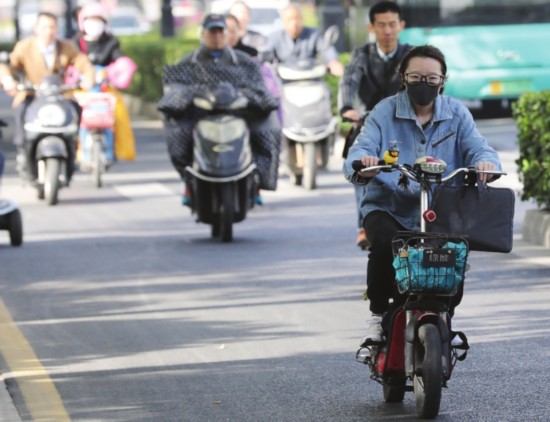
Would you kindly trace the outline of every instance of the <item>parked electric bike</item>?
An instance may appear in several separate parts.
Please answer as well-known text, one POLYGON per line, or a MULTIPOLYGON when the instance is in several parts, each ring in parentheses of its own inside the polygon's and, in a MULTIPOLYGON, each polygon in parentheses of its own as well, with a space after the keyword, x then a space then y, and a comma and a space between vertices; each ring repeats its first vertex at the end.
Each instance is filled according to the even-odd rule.
POLYGON ((194 98, 193 102, 196 108, 208 111, 207 115, 198 121, 193 132, 193 165, 185 168, 189 178, 188 185, 191 192, 191 207, 198 221, 211 225, 211 237, 220 237, 224 243, 233 240, 233 224, 244 220, 248 211, 254 207, 258 183, 258 178, 252 158, 249 129, 245 120, 234 113, 247 109, 248 100, 229 83, 221 83, 215 91, 207 92, 194 98))
POLYGON ((74 89, 76 87, 64 85, 58 75, 49 75, 38 85, 19 84, 17 90, 32 93, 33 97, 25 112, 24 121, 24 139, 23 146, 26 157, 26 167, 23 171, 23 177, 31 182, 37 189, 39 199, 45 199, 48 205, 55 205, 58 201, 58 192, 61 187, 69 186, 73 173, 76 139, 78 131, 78 114, 76 105, 65 97, 65 93, 74 89))
POLYGON ((114 161, 114 133, 116 96, 107 91, 108 82, 106 69, 102 69, 97 72, 99 79, 98 84, 89 91, 75 93, 75 97, 82 108, 80 124, 80 169, 92 173, 94 186, 100 188, 103 184, 102 177, 114 161))
MULTIPOLYGON (((10 242, 12 246, 20 246, 23 241, 23 231, 21 214, 15 202, 8 200, 0 199, 0 230, 7 230, 10 238, 10 242)), ((2 176, 5 162, 5 155, 0 151, 0 180, 2 176)), ((6 126, 6 123, 0 119, 0 141, 2 138, 2 132, 1 128, 6 126)))
MULTIPOLYGON (((281 63, 277 69, 278 74, 282 81, 283 132, 287 157, 287 164, 290 171, 293 184, 301 185, 310 190, 316 188, 316 177, 318 169, 325 168, 332 153, 335 141, 339 131, 338 119, 332 112, 330 89, 324 79, 327 69, 325 64, 315 59, 281 63)), ((335 43, 339 35, 336 27, 330 27, 325 34, 325 46, 329 47, 335 43)))
POLYGON ((410 179, 420 184, 420 232, 401 232, 393 240, 394 262, 397 288, 400 294, 392 303, 382 322, 385 340, 381 342, 367 342, 357 351, 356 360, 369 366, 372 378, 383 386, 384 399, 388 402, 402 402, 406 391, 414 391, 417 416, 424 418, 435 418, 439 412, 442 390, 447 384, 456 362, 465 359, 469 345, 464 333, 452 330, 449 308, 452 299, 463 280, 467 264, 468 248, 467 240, 458 234, 426 233, 426 221, 434 221, 428 206, 429 193, 433 184, 445 183, 465 174, 475 178, 477 174, 504 175, 499 171, 478 171, 474 168, 458 168, 445 177, 446 163, 441 160, 430 157, 422 157, 414 165, 386 164, 382 161, 379 165, 366 168, 358 161, 353 162, 353 168, 358 171, 399 171, 401 175, 400 183, 405 189, 410 179), (452 340, 455 336, 459 339, 454 346, 452 340))

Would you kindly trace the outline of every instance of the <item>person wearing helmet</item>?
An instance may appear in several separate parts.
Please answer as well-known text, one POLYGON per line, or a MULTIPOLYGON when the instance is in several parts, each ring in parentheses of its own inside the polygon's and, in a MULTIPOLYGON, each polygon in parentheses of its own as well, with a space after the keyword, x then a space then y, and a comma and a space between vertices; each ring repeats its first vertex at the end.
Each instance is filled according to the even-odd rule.
MULTIPOLYGON (((130 123, 130 117, 122 97, 117 89, 126 89, 130 84, 137 65, 132 60, 123 54, 118 39, 108 31, 109 14, 106 8, 100 3, 87 3, 78 14, 78 20, 79 30, 73 39, 79 48, 96 67, 98 77, 108 81, 108 86, 101 88, 117 96, 115 111, 115 123, 114 156, 108 158, 131 160, 135 160, 135 144, 134 135, 130 123)), ((80 139, 85 139, 85 130, 81 130, 80 139)))

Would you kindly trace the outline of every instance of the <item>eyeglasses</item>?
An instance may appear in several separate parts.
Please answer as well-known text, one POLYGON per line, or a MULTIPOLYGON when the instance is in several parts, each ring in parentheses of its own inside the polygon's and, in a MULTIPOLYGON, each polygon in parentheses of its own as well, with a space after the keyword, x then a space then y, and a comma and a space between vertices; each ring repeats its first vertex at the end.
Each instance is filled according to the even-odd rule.
POLYGON ((427 75, 423 75, 416 73, 407 73, 403 76, 405 76, 405 82, 412 84, 417 84, 425 80, 429 85, 435 86, 440 84, 444 81, 445 77, 444 75, 431 74, 427 75))

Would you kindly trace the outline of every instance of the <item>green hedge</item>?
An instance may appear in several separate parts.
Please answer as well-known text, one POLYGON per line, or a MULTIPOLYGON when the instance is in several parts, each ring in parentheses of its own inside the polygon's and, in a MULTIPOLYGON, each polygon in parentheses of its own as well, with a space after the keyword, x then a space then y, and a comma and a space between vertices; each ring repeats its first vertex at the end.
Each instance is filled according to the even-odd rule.
POLYGON ((192 39, 172 38, 161 38, 158 36, 150 36, 148 37, 121 37, 121 47, 125 55, 131 57, 136 63, 138 69, 131 85, 126 91, 128 94, 136 96, 147 102, 158 102, 162 95, 162 70, 164 65, 169 64, 173 64, 180 60, 183 56, 197 48, 199 44, 197 40, 192 39))
POLYGON ((539 207, 550 209, 550 90, 541 92, 530 92, 522 95, 512 107, 514 120, 518 129, 518 135, 520 155, 516 162, 520 180, 523 184, 522 200, 534 199, 539 207))
MULTIPOLYGON (((164 39, 153 36, 149 37, 121 37, 121 46, 125 54, 132 58, 137 64, 138 68, 132 84, 125 92, 137 96, 146 101, 153 102, 158 102, 162 95, 162 69, 165 64, 174 64, 185 55, 199 46, 198 41, 193 39, 171 38, 164 39)), ((333 111, 336 116, 338 113, 336 104, 339 79, 329 74, 326 79, 332 94, 333 111)), ((343 53, 339 57, 343 64, 348 64, 350 53, 343 53)), ((349 129, 349 124, 342 124, 344 130, 349 129)))
MULTIPOLYGON (((136 63, 138 68, 131 85, 125 92, 138 97, 147 102, 157 103, 162 95, 162 69, 165 64, 173 64, 180 60, 183 56, 197 48, 199 44, 199 40, 186 34, 171 38, 162 38, 154 32, 144 36, 135 36, 119 37, 124 54, 132 58, 136 63)), ((332 93, 333 113, 338 116, 336 103, 339 79, 329 74, 326 79, 332 93)), ((0 51, 11 51, 14 43, 0 43, 0 51)), ((341 53, 339 59, 345 64, 349 62, 350 53, 341 53)), ((345 130, 349 129, 349 124, 344 123, 341 127, 345 130)), ((197 32, 194 27, 190 32, 197 32)))

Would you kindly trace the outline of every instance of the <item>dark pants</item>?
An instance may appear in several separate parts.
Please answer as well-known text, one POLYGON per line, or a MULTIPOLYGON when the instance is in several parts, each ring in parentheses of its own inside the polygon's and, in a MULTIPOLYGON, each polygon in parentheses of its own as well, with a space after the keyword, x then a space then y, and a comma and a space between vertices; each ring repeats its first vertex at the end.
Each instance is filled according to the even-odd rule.
MULTIPOLYGON (((369 257, 367 267, 367 296, 370 302, 370 309, 373 314, 384 314, 388 309, 390 297, 396 300, 402 300, 403 298, 399 296, 395 283, 395 271, 392 264, 393 260, 392 244, 392 240, 398 231, 404 231, 407 229, 400 225, 392 216, 385 212, 379 211, 375 211, 368 214, 363 221, 363 226, 371 244, 369 257)), ((452 317, 455 308, 460 302, 463 295, 463 282, 459 286, 457 294, 451 300, 449 311, 452 317)))
POLYGON ((23 146, 24 138, 24 119, 25 113, 27 109, 33 98, 32 96, 27 96, 20 104, 15 107, 14 112, 15 116, 14 117, 14 134, 13 141, 14 145, 19 148, 23 146))

